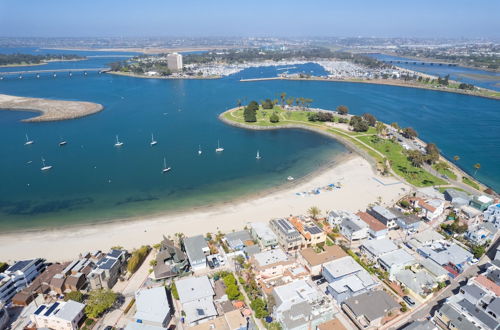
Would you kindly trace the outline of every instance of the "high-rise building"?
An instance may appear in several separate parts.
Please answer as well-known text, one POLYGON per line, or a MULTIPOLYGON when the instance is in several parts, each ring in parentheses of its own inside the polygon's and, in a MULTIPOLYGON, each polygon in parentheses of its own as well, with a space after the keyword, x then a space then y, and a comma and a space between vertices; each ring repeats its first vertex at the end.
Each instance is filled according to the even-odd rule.
POLYGON ((182 71, 183 67, 182 55, 177 53, 171 53, 167 55, 167 62, 168 68, 172 71, 182 71))

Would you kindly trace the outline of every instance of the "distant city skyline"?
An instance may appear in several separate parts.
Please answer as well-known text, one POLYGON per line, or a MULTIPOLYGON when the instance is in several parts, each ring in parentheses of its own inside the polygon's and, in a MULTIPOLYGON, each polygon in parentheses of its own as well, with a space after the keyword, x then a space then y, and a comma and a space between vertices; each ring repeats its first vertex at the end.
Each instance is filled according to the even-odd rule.
POLYGON ((291 0, 239 2, 226 0, 212 1, 189 0, 180 2, 153 0, 147 2, 110 0, 106 1, 60 1, 50 0, 44 1, 26 0, 22 1, 2 0, 0 4, 0 36, 7 37, 136 37, 159 36, 201 37, 220 36, 302 36, 391 37, 498 38, 500 29, 500 1, 490 1, 482 0, 474 2, 444 0, 439 2, 426 0, 415 3, 392 0, 382 2, 362 0, 347 2, 321 0, 308 2, 291 0))

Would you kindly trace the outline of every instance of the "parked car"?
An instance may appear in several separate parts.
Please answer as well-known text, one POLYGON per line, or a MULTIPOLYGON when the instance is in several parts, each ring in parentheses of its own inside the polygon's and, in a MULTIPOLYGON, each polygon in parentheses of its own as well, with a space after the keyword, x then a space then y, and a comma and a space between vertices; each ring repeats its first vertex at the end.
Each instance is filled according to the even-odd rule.
POLYGON ((215 267, 219 267, 220 266, 219 262, 215 256, 212 260, 213 264, 215 267))
POLYGON ((471 259, 469 262, 471 265, 474 265, 478 263, 480 261, 476 258, 471 259))
POLYGON ((223 257, 221 255, 217 255, 217 258, 219 262, 222 266, 225 265, 225 261, 223 257))
POLYGON ((404 296, 403 299, 409 306, 413 306, 415 305, 415 301, 410 297, 408 296, 404 296))
POLYGON ((326 279, 324 278, 322 278, 316 281, 316 285, 320 285, 326 282, 326 279))
POLYGON ((214 269, 215 268, 213 262, 211 260, 207 260, 207 262, 209 266, 210 269, 214 269))

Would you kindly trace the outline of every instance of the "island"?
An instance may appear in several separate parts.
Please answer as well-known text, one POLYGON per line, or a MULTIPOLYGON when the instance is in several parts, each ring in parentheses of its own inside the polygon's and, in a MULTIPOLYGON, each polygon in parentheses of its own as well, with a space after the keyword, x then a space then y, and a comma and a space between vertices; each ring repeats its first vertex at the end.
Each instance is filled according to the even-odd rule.
MULTIPOLYGON (((391 175, 411 185, 415 188, 433 186, 443 191, 451 187, 472 193, 485 192, 490 194, 494 193, 491 189, 483 185, 440 154, 437 146, 433 143, 426 143, 418 138, 418 133, 411 127, 402 128, 396 123, 388 124, 378 121, 371 113, 366 113, 361 116, 351 115, 347 106, 339 105, 335 111, 310 108, 311 99, 287 97, 285 93, 281 93, 280 100, 267 99, 260 102, 252 101, 244 107, 239 100, 237 106, 220 114, 219 119, 227 124, 247 129, 262 130, 283 129, 290 128, 310 130, 336 139, 349 149, 359 154, 371 163, 374 168, 381 174, 385 176, 391 175)), ((480 169, 480 164, 474 164, 475 173, 480 169)))
POLYGON ((15 53, 17 54, 0 54, 0 67, 6 67, 29 66, 33 66, 46 64, 50 62, 67 61, 78 61, 86 59, 86 57, 72 54, 60 54, 62 55, 54 54, 36 55, 15 53))
POLYGON ((100 104, 90 102, 78 101, 72 101, 54 100, 39 98, 22 97, 0 94, 0 110, 14 110, 38 112, 42 113, 38 116, 22 120, 24 122, 39 122, 56 121, 74 119, 94 114, 103 110, 103 106, 100 104))

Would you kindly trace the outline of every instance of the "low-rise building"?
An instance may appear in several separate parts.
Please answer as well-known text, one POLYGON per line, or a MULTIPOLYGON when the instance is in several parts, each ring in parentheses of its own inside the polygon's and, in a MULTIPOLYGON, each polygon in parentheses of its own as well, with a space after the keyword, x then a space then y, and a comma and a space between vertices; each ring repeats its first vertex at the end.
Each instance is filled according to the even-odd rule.
POLYGON ((301 262, 311 274, 312 276, 316 276, 320 274, 322 267, 325 263, 347 256, 347 254, 339 245, 328 246, 327 244, 322 252, 316 252, 316 250, 312 248, 308 248, 301 250, 299 256, 301 262))
POLYGON ((156 256, 156 263, 153 267, 153 275, 155 280, 159 280, 171 278, 180 275, 184 273, 188 270, 189 266, 187 255, 178 247, 170 240, 165 237, 163 237, 159 250, 156 256))
POLYGON ((97 262, 94 269, 88 274, 88 279, 91 289, 111 289, 116 283, 120 275, 124 269, 127 256, 127 252, 124 250, 117 250, 113 249, 104 257, 97 262))
POLYGON ((427 258, 428 259, 423 259, 419 261, 420 264, 422 268, 426 270, 430 275, 434 277, 437 282, 443 282, 449 279, 448 271, 438 264, 432 260, 427 258))
POLYGON ((325 242, 326 238, 326 233, 317 225, 311 219, 307 218, 295 217, 291 217, 290 221, 297 231, 303 236, 304 242, 304 247, 310 247, 325 242))
POLYGON ((333 210, 328 213, 327 220, 330 226, 335 227, 340 226, 340 225, 344 219, 349 218, 351 213, 346 211, 340 210, 333 210))
POLYGON ((276 247, 278 244, 278 239, 276 235, 266 223, 254 222, 249 224, 251 229, 250 232, 253 238, 259 242, 259 244, 263 249, 276 247))
POLYGON ((282 249, 279 248, 271 250, 265 251, 256 254, 251 257, 250 261, 254 266, 254 271, 256 275, 256 280, 259 281, 261 280, 265 282, 279 278, 283 276, 285 271, 290 268, 296 266, 295 260, 291 259, 282 249))
POLYGON ((403 328, 401 329, 404 330, 438 330, 441 328, 438 328, 435 324, 428 320, 424 320, 422 321, 414 321, 409 324, 403 328))
POLYGON ((500 229, 500 204, 496 204, 494 205, 490 205, 483 213, 484 221, 487 222, 492 223, 494 224, 496 228, 500 229))
POLYGON ((327 292, 332 295, 335 300, 340 303, 349 298, 359 295, 368 291, 377 286, 378 284, 365 269, 360 266, 352 257, 348 256, 324 264, 322 274, 328 283, 327 292))
POLYGON ((29 285, 45 268, 44 259, 36 258, 38 259, 34 259, 18 261, 9 267, 2 273, 0 273, 0 301, 7 303, 9 303, 14 295, 29 285))
POLYGON ((392 297, 385 292, 376 290, 378 291, 367 292, 357 296, 348 299, 342 303, 342 308, 354 323, 361 329, 377 329, 385 323, 385 318, 392 314, 396 313, 399 310, 400 306, 392 297))
POLYGON ((375 239, 381 239, 386 237, 388 231, 386 225, 381 222, 366 212, 360 212, 356 213, 356 215, 369 226, 368 232, 371 237, 375 239))
POLYGON ((105 256, 99 251, 92 254, 88 253, 78 259, 71 262, 58 274, 53 277, 50 283, 51 290, 59 294, 63 294, 69 291, 79 291, 86 287, 87 283, 87 278, 91 271, 95 268, 98 261, 105 256))
POLYGON ((31 320, 36 326, 36 328, 47 328, 57 330, 75 330, 79 329, 79 322, 83 319, 85 305, 81 303, 70 300, 66 302, 57 301, 49 305, 42 305, 30 316, 31 320))
POLYGON ((6 308, 5 309, 4 303, 0 301, 0 329, 6 329, 9 322, 9 315, 6 308))
POLYGON ((360 246, 360 250, 363 255, 372 262, 376 262, 381 256, 387 253, 397 250, 399 248, 393 242, 392 240, 385 238, 377 240, 370 240, 366 241, 360 246))
POLYGON ((385 225, 388 229, 392 229, 397 227, 397 223, 396 222, 397 216, 395 215, 387 209, 381 206, 377 205, 374 206, 367 210, 367 212, 385 225))
POLYGON ((414 214, 403 214, 399 209, 395 208, 390 208, 392 209, 389 209, 393 214, 397 216, 396 222, 399 228, 400 228, 407 231, 410 230, 414 230, 416 231, 419 227, 421 223, 421 219, 417 216, 414 214))
POLYGON ((467 193, 454 189, 449 188, 451 189, 446 189, 444 193, 445 199, 451 203, 455 208, 459 208, 465 205, 469 205, 471 199, 467 193))
POLYGON ((185 250, 188 257, 191 268, 193 271, 204 270, 207 266, 207 261, 206 257, 211 252, 205 239, 202 235, 198 235, 191 237, 186 237, 183 241, 185 250))
POLYGON ((168 301, 166 289, 164 286, 153 288, 140 290, 135 293, 135 299, 136 311, 134 317, 134 321, 142 324, 166 328, 169 322, 170 322, 172 309, 168 301))
POLYGON ((302 235, 298 232, 288 220, 284 219, 272 219, 270 222, 270 226, 278 238, 278 242, 285 251, 298 250, 304 245, 304 239, 302 235))
POLYGON ((180 302, 182 306, 182 310, 185 315, 187 325, 192 326, 214 319, 217 315, 217 314, 213 299, 215 294, 212 284, 207 276, 201 276, 199 277, 190 277, 177 280, 175 283, 179 297, 180 302))
POLYGON ((441 242, 445 241, 444 236, 431 229, 427 229, 416 234, 413 234, 409 240, 405 244, 410 248, 416 251, 420 248, 424 246, 428 246, 441 242))
POLYGON ((417 263, 416 259, 410 254, 403 249, 398 249, 391 252, 389 252, 379 257, 378 261, 381 267, 389 273, 389 279, 392 280, 394 279, 396 273, 402 270, 407 266, 411 266, 417 263))
POLYGON ((415 208, 421 208, 421 213, 420 211, 421 216, 430 221, 435 219, 444 213, 445 203, 442 199, 431 199, 425 200, 419 197, 414 197, 409 200, 415 208))
POLYGON ((483 245, 492 240, 495 236, 498 230, 493 223, 488 222, 484 222, 477 225, 468 228, 465 236, 469 241, 475 245, 483 245))
POLYGON ((420 270, 414 271, 411 269, 403 269, 396 272, 394 276, 397 281, 401 284, 403 288, 407 288, 411 292, 424 298, 433 292, 433 289, 437 287, 438 283, 433 276, 431 276, 428 272, 424 270, 420 270))
POLYGON ((228 233, 225 236, 225 240, 230 248, 234 250, 242 250, 248 245, 253 245, 253 241, 252 238, 247 230, 242 230, 240 231, 228 233))
POLYGON ((418 253, 432 260, 446 269, 451 277, 455 277, 466 269, 469 261, 473 260, 473 256, 471 253, 454 243, 448 244, 441 244, 437 243, 430 246, 425 246, 418 249, 418 253))
POLYGON ((273 313, 274 318, 282 325, 283 329, 295 330, 304 329, 315 329, 318 325, 334 318, 334 314, 333 305, 326 295, 319 291, 317 287, 305 280, 298 280, 285 285, 275 287, 272 293, 276 303, 273 313))
POLYGON ((470 204, 473 207, 481 211, 482 212, 489 208, 488 207, 492 205, 494 201, 491 197, 485 195, 481 195, 479 196, 475 196, 471 199, 470 204))
POLYGON ((354 241, 363 239, 368 238, 369 226, 356 215, 349 212, 349 216, 342 221, 340 225, 340 231, 342 235, 350 241, 354 241))

